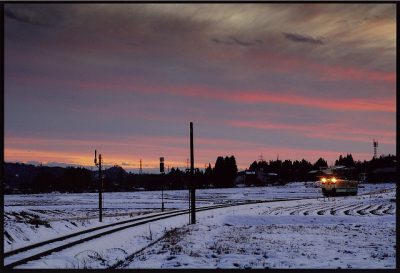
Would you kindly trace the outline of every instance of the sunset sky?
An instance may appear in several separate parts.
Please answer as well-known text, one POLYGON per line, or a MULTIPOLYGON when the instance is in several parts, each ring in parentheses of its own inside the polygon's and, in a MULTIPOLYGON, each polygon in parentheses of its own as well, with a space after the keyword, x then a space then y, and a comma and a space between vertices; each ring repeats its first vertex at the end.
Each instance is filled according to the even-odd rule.
POLYGON ((355 160, 370 160, 373 155, 372 140, 379 139, 378 154, 395 154, 396 140, 396 4, 5 4, 5 90, 5 161, 57 165, 93 165, 94 148, 101 153, 107 165, 119 165, 136 173, 141 158, 146 172, 157 171, 159 157, 165 157, 165 166, 184 167, 189 156, 189 122, 194 122, 195 167, 203 168, 206 163, 214 164, 217 157, 235 155, 239 169, 244 169, 262 156, 264 160, 281 159, 300 160, 304 158, 314 163, 321 156, 330 164, 342 154, 352 153, 355 160))

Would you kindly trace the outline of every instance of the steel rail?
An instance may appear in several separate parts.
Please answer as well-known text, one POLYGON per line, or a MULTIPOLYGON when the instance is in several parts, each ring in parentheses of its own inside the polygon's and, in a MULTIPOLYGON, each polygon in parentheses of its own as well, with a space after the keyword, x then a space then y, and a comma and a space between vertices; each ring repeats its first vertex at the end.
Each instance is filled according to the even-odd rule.
MULTIPOLYGON (((13 256, 19 253, 30 251, 45 245, 61 241, 100 230, 115 226, 115 228, 101 232, 55 247, 46 250, 30 256, 5 264, 5 258, 4 261, 4 268, 12 268, 40 258, 48 255, 54 252, 60 251, 81 243, 95 239, 109 234, 133 227, 156 221, 189 213, 189 209, 184 209, 182 210, 177 210, 149 215, 127 220, 92 228, 55 238, 23 247, 4 253, 4 258, 13 256), (126 225, 128 223, 132 224, 126 225)), ((324 198, 322 197, 306 197, 304 198, 278 198, 267 200, 258 200, 254 201, 248 200, 244 202, 233 203, 202 207, 197 208, 196 211, 202 211, 230 207, 262 203, 280 202, 287 201, 292 201, 324 198)), ((361 194, 359 195, 364 195, 382 193, 386 191, 381 190, 373 192, 361 194)))
MULTIPOLYGON (((12 268, 40 258, 49 254, 60 251, 84 242, 88 241, 113 233, 136 226, 152 222, 185 214, 189 212, 188 208, 183 210, 179 210, 161 213, 154 215, 131 219, 98 227, 93 228, 45 241, 4 253, 4 256, 9 258, 20 253, 30 251, 48 244, 54 243, 82 235, 89 234, 92 232, 99 231, 103 229, 115 226, 115 228, 101 232, 55 247, 51 248, 18 260, 13 261, 7 264, 4 259, 4 268, 12 268), (132 224, 126 225, 128 223, 132 224)), ((265 200, 241 202, 233 204, 223 204, 197 208, 196 211, 202 211, 237 206, 264 203, 298 200, 308 199, 310 198, 290 198, 286 199, 281 199, 265 200)))

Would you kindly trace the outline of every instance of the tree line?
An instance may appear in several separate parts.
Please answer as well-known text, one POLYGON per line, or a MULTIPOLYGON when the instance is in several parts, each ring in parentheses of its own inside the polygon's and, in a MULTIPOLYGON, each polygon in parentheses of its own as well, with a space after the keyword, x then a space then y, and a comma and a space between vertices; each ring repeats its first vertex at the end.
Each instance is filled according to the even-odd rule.
MULTIPOLYGON (((235 178, 238 170, 234 156, 225 157, 219 156, 216 161, 213 169, 210 163, 204 172, 196 168, 192 176, 188 170, 181 170, 178 168, 171 168, 170 172, 166 174, 141 174, 127 173, 122 167, 116 166, 110 168, 103 171, 103 191, 157 190, 166 189, 170 190, 175 189, 188 189, 193 182, 197 188, 220 187, 233 187, 235 178)), ((18 163, 5 163, 5 193, 34 193, 57 192, 95 192, 99 190, 99 176, 98 171, 93 171, 80 167, 66 167, 68 168, 40 166, 38 167, 18 163)))
MULTIPOLYGON (((239 176, 235 156, 218 156, 213 167, 209 164, 204 170, 195 169, 193 177, 188 170, 182 170, 178 168, 172 168, 167 174, 141 174, 127 173, 123 168, 116 166, 104 170, 103 181, 103 191, 118 191, 176 189, 188 189, 193 182, 197 188, 226 188, 235 186, 235 179, 239 176)), ((57 167, 35 166, 16 163, 5 163, 4 176, 4 193, 28 193, 59 192, 95 192, 99 190, 98 172, 79 167, 69 167, 65 168, 57 167)), ((252 162, 246 170, 255 173, 276 174, 276 180, 281 184, 296 181, 311 181, 316 179, 309 171, 321 169, 328 166, 327 160, 319 158, 316 162, 312 163, 304 159, 300 160, 272 160, 268 161, 261 160, 252 162)), ((378 171, 396 167, 396 156, 392 155, 383 156, 366 161, 355 161, 350 153, 345 156, 340 155, 334 164, 352 168, 356 178, 362 173, 366 173, 371 182, 396 181, 395 177, 384 172, 379 173, 378 171)), ((255 176, 248 179, 246 185, 260 186, 265 184, 255 176)))
MULTIPOLYGON (((265 172, 277 174, 279 182, 284 183, 295 181, 309 181, 318 179, 315 175, 309 172, 328 167, 328 163, 324 158, 319 158, 314 164, 304 159, 300 161, 296 160, 295 161, 287 160, 282 161, 278 159, 267 162, 262 160, 253 162, 249 167, 249 170, 257 171, 261 170, 265 172)), ((371 160, 357 161, 354 160, 352 154, 346 154, 346 156, 340 155, 338 159, 334 161, 334 166, 343 166, 351 170, 351 179, 359 179, 361 174, 365 174, 367 178, 367 182, 373 182, 396 181, 395 173, 394 169, 397 163, 396 156, 394 155, 383 155, 377 158, 372 158, 371 160)))

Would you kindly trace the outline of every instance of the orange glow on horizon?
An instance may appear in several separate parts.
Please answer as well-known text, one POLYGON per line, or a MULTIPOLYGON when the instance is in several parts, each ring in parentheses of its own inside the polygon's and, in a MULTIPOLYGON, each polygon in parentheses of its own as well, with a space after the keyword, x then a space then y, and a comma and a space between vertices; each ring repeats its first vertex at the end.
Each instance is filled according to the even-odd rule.
MULTIPOLYGON (((4 151, 4 157, 6 162, 17 162, 26 163, 33 161, 44 164, 53 163, 53 162, 66 164, 67 165, 74 165, 88 167, 94 167, 94 155, 90 156, 79 154, 74 154, 63 152, 41 151, 36 150, 14 149, 6 148, 4 151)), ((117 165, 126 168, 131 168, 138 169, 140 166, 140 159, 142 159, 142 169, 155 169, 159 168, 159 159, 139 158, 132 160, 132 157, 113 155, 103 155, 103 165, 107 167, 117 165)), ((186 167, 186 162, 175 160, 169 160, 166 157, 165 164, 165 168, 172 167, 181 169, 186 167)), ((195 168, 204 168, 204 163, 195 163, 195 168)))
MULTIPOLYGON (((330 162, 334 159, 337 159, 340 154, 344 155, 347 152, 312 150, 298 149, 279 147, 272 148, 267 146, 263 148, 259 147, 255 147, 251 150, 240 154, 234 152, 231 154, 235 156, 237 164, 239 170, 247 169, 252 162, 258 160, 260 153, 272 155, 272 158, 265 157, 265 161, 275 160, 278 153, 282 160, 298 160, 305 159, 313 163, 321 156, 330 162)), ((82 166, 88 168, 94 167, 93 159, 95 155, 91 156, 78 154, 72 154, 64 152, 54 152, 33 150, 15 149, 5 148, 5 162, 16 162, 27 163, 30 161, 41 162, 42 164, 55 163, 61 163, 67 165, 82 166)), ((132 157, 122 156, 109 154, 104 157, 103 165, 107 168, 114 165, 118 165, 125 169, 139 169, 140 164, 139 162, 140 158, 132 159, 132 157)), ((166 156, 165 168, 177 168, 184 170, 187 165, 187 161, 170 159, 166 156)), ((142 166, 143 170, 150 169, 159 169, 159 158, 142 158, 142 166)), ((216 157, 211 160, 206 160, 204 154, 195 159, 195 168, 203 169, 210 162, 212 167, 214 167, 216 157)), ((362 157, 362 159, 368 159, 373 156, 368 153, 352 153, 355 159, 362 157)), ((222 154, 218 156, 231 156, 226 154, 222 154)), ((213 150, 204 152, 215 152, 213 150)))

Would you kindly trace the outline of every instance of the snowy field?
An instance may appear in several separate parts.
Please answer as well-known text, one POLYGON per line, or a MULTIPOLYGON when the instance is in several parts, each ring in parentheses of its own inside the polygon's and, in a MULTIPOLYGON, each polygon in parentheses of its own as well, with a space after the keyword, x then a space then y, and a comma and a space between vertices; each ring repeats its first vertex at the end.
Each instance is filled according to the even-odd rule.
POLYGON ((248 206, 242 209, 225 209, 223 213, 212 213, 199 219, 199 223, 193 226, 188 225, 174 231, 171 235, 132 259, 125 267, 130 268, 293 268, 395 268, 395 230, 395 191, 374 196, 347 197, 313 200, 294 201, 248 206))
MULTIPOLYGON (((395 268, 395 184, 366 184, 359 190, 359 196, 351 197, 321 198, 320 189, 314 187, 313 183, 292 183, 285 186, 224 189, 196 190, 197 206, 201 206, 247 200, 266 200, 278 198, 314 197, 318 199, 250 205, 198 213, 198 224, 188 226, 188 215, 181 216, 168 220, 161 220, 148 226, 117 233, 106 240, 98 239, 81 246, 76 246, 52 257, 23 265, 19 268, 106 268, 125 258, 135 251, 164 236, 160 241, 123 266, 129 268, 349 268, 395 268), (360 196, 360 194, 387 189, 387 193, 360 196)), ((102 224, 98 223, 97 216, 98 195, 94 193, 74 194, 5 195, 4 244, 5 251, 91 227, 134 217, 140 214, 159 212, 161 204, 161 192, 133 192, 129 193, 104 193, 105 218, 102 224)), ((188 191, 165 191, 164 198, 166 209, 179 209, 188 207, 188 191)))

